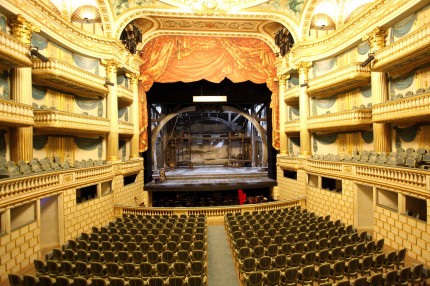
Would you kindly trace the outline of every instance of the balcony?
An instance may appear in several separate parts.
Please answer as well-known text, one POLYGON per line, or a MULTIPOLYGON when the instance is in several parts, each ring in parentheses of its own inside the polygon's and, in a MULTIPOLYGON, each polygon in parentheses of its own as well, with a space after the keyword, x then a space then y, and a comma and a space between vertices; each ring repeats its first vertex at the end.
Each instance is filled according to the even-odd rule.
POLYGON ((336 94, 362 86, 366 86, 370 83, 370 79, 371 73, 369 67, 361 67, 360 64, 362 63, 354 63, 349 65, 335 70, 309 80, 308 84, 309 84, 307 91, 310 96, 319 98, 323 97, 327 97, 336 94))
POLYGON ((34 61, 32 74, 35 83, 37 84, 55 88, 62 91, 67 91, 82 96, 96 98, 100 96, 104 96, 108 93, 108 89, 105 85, 106 81, 103 77, 93 74, 71 64, 63 62, 54 58, 50 58, 48 62, 45 63, 39 60, 34 61))
POLYGON ((56 134, 81 135, 100 135, 108 133, 110 130, 110 123, 109 119, 97 117, 54 110, 35 110, 34 113, 35 114, 34 119, 35 124, 34 128, 40 129, 42 133, 53 132, 56 134))
POLYGON ((121 122, 118 122, 119 128, 119 133, 120 137, 125 137, 129 138, 133 136, 134 132, 134 127, 133 123, 123 122, 119 121, 121 122))
POLYGON ((292 135, 300 133, 300 123, 299 119, 295 119, 297 120, 293 120, 286 122, 285 123, 285 133, 288 135, 292 135))
POLYGON ((339 112, 320 115, 309 117, 307 121, 308 129, 312 131, 323 131, 328 132, 339 131, 358 130, 370 128, 372 124, 372 109, 368 108, 362 109, 357 109, 339 112))
POLYGON ((282 156, 278 155, 278 161, 277 165, 282 169, 294 170, 298 170, 299 168, 299 159, 296 157, 282 156))
POLYGON ((6 69, 14 67, 31 67, 33 64, 29 56, 29 51, 28 47, 18 40, 11 36, 4 33, 0 31, 0 66, 6 69))
POLYGON ((33 106, 24 104, 13 101, 12 100, 0 99, 0 124, 4 126, 23 127, 34 126, 33 111, 33 106))
POLYGON ((117 86, 118 105, 120 107, 130 106, 133 102, 133 94, 132 90, 126 88, 120 85, 117 86))
POLYGON ((430 37, 427 36, 430 34, 430 22, 424 26, 403 37, 397 41, 379 50, 375 54, 375 58, 373 62, 372 70, 387 72, 397 72, 404 73, 412 70, 416 67, 424 64, 430 62, 429 54, 430 52, 430 37))
POLYGON ((284 94, 284 100, 287 105, 293 106, 297 106, 299 105, 299 101, 300 87, 297 86, 286 90, 284 94))
POLYGON ((136 160, 132 160, 124 162, 122 162, 121 171, 122 174, 124 175, 134 173, 136 173, 143 169, 143 159, 138 159, 136 160))
POLYGON ((373 105, 373 122, 379 123, 392 122, 414 122, 421 121, 430 120, 430 93, 428 92, 423 94, 390 101, 373 105))

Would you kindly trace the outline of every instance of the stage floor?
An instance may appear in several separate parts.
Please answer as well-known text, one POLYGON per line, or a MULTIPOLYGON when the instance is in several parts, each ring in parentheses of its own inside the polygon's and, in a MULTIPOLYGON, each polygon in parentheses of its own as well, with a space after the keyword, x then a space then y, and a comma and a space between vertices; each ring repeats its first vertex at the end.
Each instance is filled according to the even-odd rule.
POLYGON ((268 178, 267 169, 261 168, 245 167, 239 168, 216 166, 203 166, 199 167, 195 167, 191 169, 187 168, 179 168, 172 170, 165 171, 166 177, 166 181, 158 183, 152 182, 145 185, 145 190, 158 191, 218 191, 223 190, 246 189, 264 188, 276 186, 276 181, 268 178))

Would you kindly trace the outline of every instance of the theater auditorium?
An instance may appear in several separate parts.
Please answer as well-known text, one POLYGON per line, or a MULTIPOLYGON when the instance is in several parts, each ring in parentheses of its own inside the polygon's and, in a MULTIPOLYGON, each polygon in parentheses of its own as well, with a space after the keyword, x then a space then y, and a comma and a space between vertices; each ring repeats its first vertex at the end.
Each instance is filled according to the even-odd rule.
POLYGON ((308 285, 339 286, 426 285, 430 272, 430 2, 423 0, 55 0, 2 0, 0 4, 0 286, 209 286, 308 285))

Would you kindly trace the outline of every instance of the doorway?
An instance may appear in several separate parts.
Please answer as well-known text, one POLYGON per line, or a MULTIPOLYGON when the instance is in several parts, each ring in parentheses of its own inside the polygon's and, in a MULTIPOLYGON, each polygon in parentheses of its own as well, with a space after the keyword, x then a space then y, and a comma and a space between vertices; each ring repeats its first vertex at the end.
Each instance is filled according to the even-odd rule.
POLYGON ((357 184, 356 187, 357 195, 356 206, 356 210, 354 215, 354 219, 357 229, 364 231, 364 230, 369 231, 373 231, 374 206, 373 199, 373 187, 357 184))
POLYGON ((41 211, 40 220, 41 228, 40 243, 41 249, 43 254, 49 253, 53 248, 59 248, 61 244, 60 233, 60 218, 59 207, 60 195, 44 198, 40 200, 40 213, 41 211))

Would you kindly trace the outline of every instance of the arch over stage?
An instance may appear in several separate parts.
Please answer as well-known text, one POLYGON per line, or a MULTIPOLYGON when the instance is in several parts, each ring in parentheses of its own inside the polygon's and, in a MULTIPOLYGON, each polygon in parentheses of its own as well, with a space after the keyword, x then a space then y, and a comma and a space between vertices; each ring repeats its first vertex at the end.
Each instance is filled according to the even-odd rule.
MULTIPOLYGON (((265 129, 260 125, 258 121, 247 113, 236 108, 231 106, 223 105, 222 107, 222 111, 230 111, 239 114, 244 117, 250 122, 254 125, 262 140, 263 148, 262 147, 263 152, 263 156, 262 160, 263 164, 267 164, 268 160, 267 152, 267 133, 265 129)), ((156 126, 152 132, 151 137, 151 151, 154 159, 156 158, 155 153, 156 152, 155 145, 158 135, 163 127, 171 120, 177 116, 184 113, 189 112, 196 112, 196 106, 190 106, 179 110, 173 113, 168 114, 167 116, 160 121, 159 125, 156 126)), ((157 169, 156 161, 154 160, 154 170, 157 169)))

